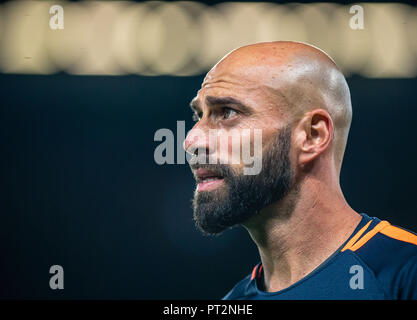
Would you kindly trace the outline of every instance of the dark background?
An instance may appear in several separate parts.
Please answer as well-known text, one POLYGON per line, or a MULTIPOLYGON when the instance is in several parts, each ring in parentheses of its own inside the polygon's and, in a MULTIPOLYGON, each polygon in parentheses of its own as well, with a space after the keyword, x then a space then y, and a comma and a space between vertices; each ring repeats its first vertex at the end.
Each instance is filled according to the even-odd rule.
MULTIPOLYGON (((217 237, 204 236, 193 226, 191 200, 194 188, 194 181, 187 165, 157 165, 153 158, 154 149, 160 142, 154 142, 154 133, 161 128, 168 128, 176 133, 176 120, 186 120, 187 130, 193 125, 188 104, 199 88, 203 77, 79 76, 63 74, 44 76, 0 74, 0 238, 0 299, 219 299, 239 280, 248 274, 259 259, 257 249, 244 229, 236 228, 217 237), (56 264, 62 265, 65 273, 65 290, 49 289, 49 267, 56 264)), ((368 79, 355 76, 348 78, 354 110, 352 127, 341 176, 342 187, 349 203, 354 209, 415 231, 417 227, 416 181, 417 145, 416 121, 417 117, 416 79, 368 79)))
MULTIPOLYGON (((258 261, 257 249, 244 229, 237 228, 217 237, 202 236, 193 225, 190 201, 195 186, 187 165, 156 165, 153 156, 154 148, 160 143, 153 140, 154 132, 160 128, 168 128, 176 132, 176 120, 186 120, 188 130, 192 125, 188 103, 200 86, 203 77, 141 77, 137 76, 107 77, 72 76, 61 74, 52 76, 0 75, 1 109, 0 249, 2 256, 0 267, 0 293, 2 298, 127 298, 131 299, 188 298, 219 298, 251 270, 258 261), (63 265, 65 275, 65 289, 52 291, 49 287, 49 267, 55 264, 63 265)), ((348 78, 354 107, 354 116, 341 178, 342 186, 348 201, 354 209, 417 231, 415 188, 417 177, 416 127, 415 123, 417 116, 416 79, 398 80, 353 78, 348 78)))

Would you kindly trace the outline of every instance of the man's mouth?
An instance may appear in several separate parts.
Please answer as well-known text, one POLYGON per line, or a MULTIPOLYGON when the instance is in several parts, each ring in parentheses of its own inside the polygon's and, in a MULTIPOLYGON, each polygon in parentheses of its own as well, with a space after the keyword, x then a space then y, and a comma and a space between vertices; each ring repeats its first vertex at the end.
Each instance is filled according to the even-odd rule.
POLYGON ((213 190, 221 185, 224 181, 224 177, 214 171, 205 169, 199 169, 194 172, 194 173, 197 183, 197 192, 208 191, 213 190))

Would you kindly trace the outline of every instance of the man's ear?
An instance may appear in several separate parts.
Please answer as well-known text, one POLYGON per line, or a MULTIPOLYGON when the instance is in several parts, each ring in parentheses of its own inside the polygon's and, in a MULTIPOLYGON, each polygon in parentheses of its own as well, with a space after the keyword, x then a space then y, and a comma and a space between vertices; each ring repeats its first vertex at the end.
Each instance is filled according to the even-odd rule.
POLYGON ((305 114, 299 122, 295 129, 294 135, 295 139, 295 144, 297 151, 297 160, 298 164, 304 167, 310 163, 327 149, 333 137, 333 130, 334 132, 333 122, 328 112, 323 109, 316 109, 305 114))

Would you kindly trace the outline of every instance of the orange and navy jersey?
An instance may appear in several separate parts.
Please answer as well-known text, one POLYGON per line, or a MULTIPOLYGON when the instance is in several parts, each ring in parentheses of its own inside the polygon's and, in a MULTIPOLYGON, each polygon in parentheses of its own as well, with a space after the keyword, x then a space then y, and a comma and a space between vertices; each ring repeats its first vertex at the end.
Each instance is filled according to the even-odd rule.
POLYGON ((362 213, 362 220, 349 238, 336 252, 309 274, 289 287, 277 292, 270 292, 262 291, 259 284, 263 279, 262 263, 258 263, 250 274, 238 283, 223 299, 228 300, 246 299, 263 300, 278 299, 295 300, 301 299, 318 300, 328 300, 387 299, 391 300, 404 299, 417 299, 417 235, 411 232, 374 217, 370 217, 362 213))

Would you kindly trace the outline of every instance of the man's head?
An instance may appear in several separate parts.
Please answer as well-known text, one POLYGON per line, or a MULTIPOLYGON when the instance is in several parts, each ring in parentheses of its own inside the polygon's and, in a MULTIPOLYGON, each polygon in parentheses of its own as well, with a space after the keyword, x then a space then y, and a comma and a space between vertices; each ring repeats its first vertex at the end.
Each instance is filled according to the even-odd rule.
POLYGON ((194 199, 194 217, 198 227, 207 233, 215 234, 236 225, 245 223, 264 208, 285 198, 289 193, 294 192, 305 179, 319 179, 331 184, 337 184, 351 120, 351 106, 349 90, 344 77, 331 58, 319 49, 302 43, 278 41, 251 45, 236 49, 219 61, 207 74, 201 88, 191 104, 198 121, 188 134, 185 143, 185 149, 196 157, 210 159, 206 164, 196 163, 191 165, 198 183, 194 199), (240 154, 240 161, 231 163, 233 138, 237 138, 242 146, 247 145, 252 153, 256 153, 255 138, 256 129, 262 133, 261 152, 253 157, 261 159, 262 167, 257 175, 244 175, 247 164, 240 154), (244 130, 251 129, 249 134, 244 130), (215 130, 216 134, 208 133, 215 130))

